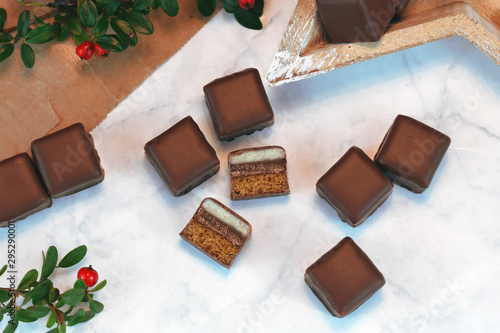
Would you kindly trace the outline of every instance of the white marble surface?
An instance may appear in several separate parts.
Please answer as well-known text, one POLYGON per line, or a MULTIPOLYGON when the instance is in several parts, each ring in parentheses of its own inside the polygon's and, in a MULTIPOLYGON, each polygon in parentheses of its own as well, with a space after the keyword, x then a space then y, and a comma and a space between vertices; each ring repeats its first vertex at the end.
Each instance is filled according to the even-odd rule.
MULTIPOLYGON (((55 200, 53 207, 16 224, 19 280, 30 268, 41 266, 41 251, 55 244, 62 253, 84 243, 90 248, 83 265, 92 264, 109 285, 96 296, 105 304, 105 310, 88 323, 71 328, 70 332, 496 332, 500 325, 499 309, 500 243, 498 228, 500 185, 500 67, 464 39, 453 38, 344 68, 307 80, 266 89, 275 112, 275 125, 260 132, 223 143, 218 141, 203 99, 202 86, 215 78, 248 67, 257 67, 264 78, 296 1, 266 0, 265 29, 259 33, 241 28, 226 14, 220 13, 185 46, 121 103, 93 133, 106 175, 104 183, 74 195, 55 200), (365 223, 355 229, 340 221, 335 212, 315 193, 315 182, 352 144, 363 148, 372 158, 389 125, 399 112, 416 118, 451 136, 453 142, 429 189, 419 196, 397 187, 386 203, 365 223), (344 237, 351 236, 366 252, 386 277, 387 285, 359 309, 342 320, 331 316, 303 282, 304 269, 344 237), (143 154, 143 145, 189 113, 197 122, 222 161, 220 172, 185 196, 173 198, 143 154), (247 219, 253 225, 253 235, 231 269, 223 268, 180 239, 179 234, 204 197, 214 196, 247 219), (269 144, 282 145, 287 150, 291 196, 231 203, 226 155, 234 149, 269 144)), ((69 287, 76 277, 76 268, 56 273, 56 279, 62 288, 69 287)), ((41 322, 21 325, 19 332, 43 332, 45 325, 41 322)), ((6 228, 0 231, 0 246, 6 248, 6 228)))

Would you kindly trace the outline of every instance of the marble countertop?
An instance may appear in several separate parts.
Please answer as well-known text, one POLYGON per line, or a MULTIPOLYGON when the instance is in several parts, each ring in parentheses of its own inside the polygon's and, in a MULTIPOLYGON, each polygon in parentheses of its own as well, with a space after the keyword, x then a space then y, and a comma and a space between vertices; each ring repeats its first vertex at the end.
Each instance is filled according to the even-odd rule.
MULTIPOLYGON (((202 87, 213 79, 249 67, 256 67, 265 76, 297 1, 266 0, 263 31, 252 31, 239 27, 232 17, 220 12, 193 39, 158 69, 108 116, 92 133, 106 173, 105 182, 77 194, 54 200, 54 206, 17 223, 16 232, 19 280, 29 269, 41 266, 41 251, 54 244, 62 254, 83 243, 90 248, 83 265, 92 264, 109 285, 95 296, 105 305, 105 310, 89 322, 72 328, 69 332, 361 332, 391 333, 408 332, 496 332, 500 324, 498 313, 500 266, 500 239, 498 229, 500 186, 500 67, 463 38, 454 37, 267 90, 275 115, 275 124, 265 130, 226 143, 218 140, 204 101, 202 87), (419 196, 396 186, 390 198, 365 223, 355 229, 342 222, 330 206, 316 195, 315 182, 354 144, 373 157, 390 124, 400 112, 415 118, 451 136, 451 145, 429 189, 419 196), (351 236, 383 273, 388 283, 354 313, 342 319, 332 317, 303 282, 304 270, 345 236, 351 236), (143 145, 188 114, 193 117, 215 149, 221 162, 220 172, 185 196, 173 197, 145 157, 143 145), (252 223, 253 235, 229 271, 183 241, 179 235, 204 197, 215 197, 252 223), (290 196, 235 202, 230 202, 227 154, 234 149, 272 144, 283 146, 287 150, 290 196)), ((56 271, 55 279, 62 289, 71 287, 78 268, 56 271)), ((20 325, 19 332, 42 332, 45 322, 20 325)), ((0 245, 6 247, 7 229, 1 229, 0 245)))

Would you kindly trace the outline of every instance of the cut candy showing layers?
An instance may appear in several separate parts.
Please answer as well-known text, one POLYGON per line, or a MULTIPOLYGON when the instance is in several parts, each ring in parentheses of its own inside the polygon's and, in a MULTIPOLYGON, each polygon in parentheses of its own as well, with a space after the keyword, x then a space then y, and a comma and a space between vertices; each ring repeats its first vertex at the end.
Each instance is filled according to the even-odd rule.
POLYGON ((231 199, 235 200, 285 195, 290 193, 287 175, 286 154, 284 148, 277 146, 268 146, 264 147, 243 149, 231 152, 228 156, 228 161, 231 180, 231 199))

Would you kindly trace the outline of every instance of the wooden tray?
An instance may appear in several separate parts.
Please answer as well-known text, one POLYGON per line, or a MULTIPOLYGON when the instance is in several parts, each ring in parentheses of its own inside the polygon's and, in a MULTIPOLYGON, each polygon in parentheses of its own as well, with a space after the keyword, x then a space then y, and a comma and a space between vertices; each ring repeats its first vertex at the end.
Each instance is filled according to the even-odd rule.
POLYGON ((402 17, 399 21, 392 24, 380 41, 367 43, 349 43, 335 44, 330 42, 317 11, 315 0, 299 0, 267 75, 266 79, 268 86, 275 86, 289 82, 307 78, 349 65, 434 41, 456 35, 465 37, 500 65, 500 0, 411 0, 402 17))

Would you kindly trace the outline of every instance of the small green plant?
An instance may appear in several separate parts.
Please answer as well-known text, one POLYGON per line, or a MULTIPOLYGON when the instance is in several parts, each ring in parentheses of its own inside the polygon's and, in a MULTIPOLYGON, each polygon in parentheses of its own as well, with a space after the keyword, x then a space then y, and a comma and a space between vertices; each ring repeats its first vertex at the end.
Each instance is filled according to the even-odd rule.
MULTIPOLYGON (((179 11, 178 0, 52 0, 55 2, 43 3, 25 0, 16 0, 21 6, 34 8, 32 19, 30 10, 24 10, 19 16, 16 27, 4 29, 7 18, 7 11, 0 7, 0 63, 8 58, 14 53, 16 43, 20 45, 20 53, 22 61, 27 68, 32 68, 35 63, 35 54, 31 45, 48 43, 55 40, 61 42, 72 36, 77 47, 76 52, 81 59, 88 60, 95 53, 104 59, 111 52, 120 53, 129 47, 133 47, 139 42, 138 34, 149 35, 154 34, 154 27, 147 15, 153 10, 161 9, 166 15, 173 17, 177 15, 179 11), (53 8, 52 12, 42 15, 36 15, 40 8, 53 8), (50 22, 46 21, 49 17, 54 17, 50 22)), ((262 29, 260 18, 263 12, 264 0, 239 0, 223 0, 223 7, 226 12, 233 14, 236 20, 245 27, 258 30, 262 29)), ((215 12, 217 0, 197 0, 197 6, 201 14, 205 16, 210 16, 215 12)))
MULTIPOLYGON (((65 333, 67 326, 71 326, 88 321, 103 310, 104 305, 94 299, 94 293, 104 288, 107 282, 104 280, 91 289, 87 288, 88 280, 77 278, 73 288, 61 293, 49 278, 56 268, 68 268, 77 264, 86 256, 87 248, 84 244, 67 253, 58 263, 58 252, 55 246, 50 246, 46 253, 42 252, 43 256, 42 270, 40 275, 35 268, 26 273, 16 288, 0 288, 0 323, 5 319, 9 322, 2 333, 16 332, 19 322, 34 322, 41 318, 48 316, 46 327, 48 328, 50 333, 65 333), (90 310, 84 310, 87 306, 90 310)), ((7 271, 8 266, 4 265, 0 270, 0 277, 7 271)), ((13 282, 14 277, 7 276, 7 280, 13 282)), ((92 282, 97 282, 96 272, 92 282)))

